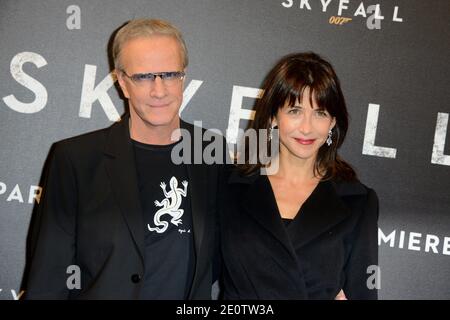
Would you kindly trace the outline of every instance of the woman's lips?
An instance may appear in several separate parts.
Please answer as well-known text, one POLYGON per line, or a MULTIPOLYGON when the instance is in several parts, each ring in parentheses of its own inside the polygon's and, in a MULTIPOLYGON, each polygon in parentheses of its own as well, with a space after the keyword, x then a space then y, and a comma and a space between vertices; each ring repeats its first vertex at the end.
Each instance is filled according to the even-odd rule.
POLYGON ((308 139, 294 138, 297 142, 303 145, 309 145, 313 144, 316 139, 308 139))

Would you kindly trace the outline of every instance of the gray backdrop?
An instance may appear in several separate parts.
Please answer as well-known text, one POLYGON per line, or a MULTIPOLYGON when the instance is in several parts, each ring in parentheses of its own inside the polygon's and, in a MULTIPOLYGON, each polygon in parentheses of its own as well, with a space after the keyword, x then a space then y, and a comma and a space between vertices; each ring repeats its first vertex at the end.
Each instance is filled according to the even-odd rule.
POLYGON ((107 45, 113 31, 129 19, 140 17, 164 18, 172 22, 184 32, 190 55, 183 118, 188 121, 201 120, 206 128, 229 129, 228 140, 233 141, 237 127, 245 128, 248 112, 263 78, 275 61, 283 55, 296 51, 312 50, 330 59, 340 77, 351 116, 349 135, 340 153, 356 167, 362 181, 376 190, 380 199, 379 239, 382 299, 450 299, 450 138, 448 121, 450 110, 450 0, 392 0, 238 0, 148 0, 68 1, 0 0, 0 277, 0 299, 13 299, 18 293, 25 260, 25 241, 43 164, 52 142, 110 125, 124 111, 124 105, 109 75, 107 45))

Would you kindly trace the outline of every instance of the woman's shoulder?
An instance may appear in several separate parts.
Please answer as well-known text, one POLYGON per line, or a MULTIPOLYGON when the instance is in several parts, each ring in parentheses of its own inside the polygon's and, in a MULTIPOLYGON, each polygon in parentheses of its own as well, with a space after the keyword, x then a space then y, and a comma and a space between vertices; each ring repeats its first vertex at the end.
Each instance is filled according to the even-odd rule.
POLYGON ((363 212, 372 212, 374 217, 378 216, 379 204, 378 197, 374 189, 369 187, 358 180, 352 181, 332 181, 333 186, 334 185, 336 192, 341 199, 349 208, 353 208, 352 211, 363 212))
POLYGON ((355 200, 359 199, 358 203, 360 203, 360 199, 364 199, 365 206, 373 208, 378 208, 378 197, 376 191, 370 187, 358 180, 347 181, 341 180, 332 180, 331 183, 333 184, 337 194, 345 202, 355 202, 355 200))
POLYGON ((356 179, 350 181, 346 180, 342 180, 332 179, 331 182, 335 189, 337 194, 342 197, 349 196, 354 196, 361 195, 363 196, 372 194, 376 194, 375 190, 361 182, 361 181, 356 179))

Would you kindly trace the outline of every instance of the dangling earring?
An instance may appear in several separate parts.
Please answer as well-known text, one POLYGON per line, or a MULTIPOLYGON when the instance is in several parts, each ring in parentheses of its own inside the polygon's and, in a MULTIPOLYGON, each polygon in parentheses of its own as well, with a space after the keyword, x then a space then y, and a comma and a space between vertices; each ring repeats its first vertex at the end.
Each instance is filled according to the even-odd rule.
POLYGON ((268 139, 270 142, 273 138, 273 129, 277 126, 273 126, 269 128, 269 132, 268 139))
POLYGON ((326 143, 329 147, 332 143, 332 129, 330 129, 328 135, 326 142, 326 143))

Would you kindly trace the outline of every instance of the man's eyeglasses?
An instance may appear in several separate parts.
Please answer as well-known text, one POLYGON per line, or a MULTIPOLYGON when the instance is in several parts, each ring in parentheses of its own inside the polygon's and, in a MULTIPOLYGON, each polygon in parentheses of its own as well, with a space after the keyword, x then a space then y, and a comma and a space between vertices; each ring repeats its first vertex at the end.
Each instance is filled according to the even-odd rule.
POLYGON ((120 71, 130 79, 138 86, 143 86, 152 85, 155 81, 158 76, 162 80, 163 84, 168 86, 173 85, 177 83, 185 77, 185 72, 181 71, 162 72, 158 73, 140 73, 134 74, 130 76, 123 70, 120 71))

